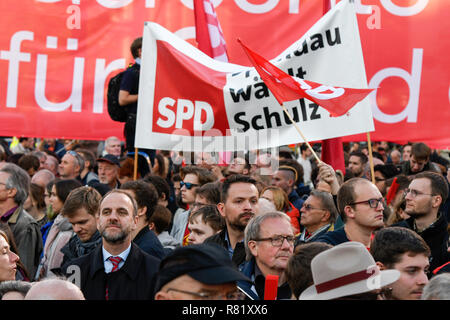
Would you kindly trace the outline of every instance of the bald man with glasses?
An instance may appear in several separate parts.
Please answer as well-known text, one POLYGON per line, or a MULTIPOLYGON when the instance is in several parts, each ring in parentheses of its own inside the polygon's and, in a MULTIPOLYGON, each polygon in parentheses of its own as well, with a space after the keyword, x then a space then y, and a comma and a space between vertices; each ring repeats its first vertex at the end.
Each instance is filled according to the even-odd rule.
POLYGON ((447 198, 449 193, 449 187, 443 175, 429 171, 425 171, 416 175, 404 193, 406 203, 405 212, 411 217, 394 225, 396 226, 405 227, 414 231, 420 235, 431 249, 430 266, 431 271, 450 261, 450 254, 448 250, 449 235, 447 229, 448 224, 444 212, 441 211, 441 206, 447 198))
POLYGON ((344 223, 344 227, 337 230, 328 232, 319 237, 315 241, 327 243, 333 245, 337 245, 344 242, 351 241, 355 241, 360 242, 369 248, 374 230, 384 227, 383 216, 384 205, 384 200, 380 192, 376 186, 367 179, 359 178, 352 178, 345 182, 338 191, 337 197, 338 211, 344 223))

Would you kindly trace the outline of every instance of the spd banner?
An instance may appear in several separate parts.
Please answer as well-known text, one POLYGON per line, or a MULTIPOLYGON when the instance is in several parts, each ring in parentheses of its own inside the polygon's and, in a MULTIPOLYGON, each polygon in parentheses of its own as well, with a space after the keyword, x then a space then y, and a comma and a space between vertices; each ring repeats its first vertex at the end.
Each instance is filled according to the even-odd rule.
MULTIPOLYGON (((287 117, 254 68, 214 60, 156 23, 146 23, 144 30, 141 75, 139 89, 136 140, 136 146, 140 148, 192 151, 229 151, 268 148, 304 141, 287 117)), ((292 76, 301 77, 306 74, 305 79, 326 85, 360 89, 367 88, 367 83, 354 6, 344 0, 327 13, 302 37, 270 62, 292 76)), ((331 118, 329 112, 311 101, 303 99, 284 103, 293 119, 300 127, 307 140, 314 141, 369 131, 373 130, 373 120, 369 103, 367 98, 358 103, 345 115, 331 118)))

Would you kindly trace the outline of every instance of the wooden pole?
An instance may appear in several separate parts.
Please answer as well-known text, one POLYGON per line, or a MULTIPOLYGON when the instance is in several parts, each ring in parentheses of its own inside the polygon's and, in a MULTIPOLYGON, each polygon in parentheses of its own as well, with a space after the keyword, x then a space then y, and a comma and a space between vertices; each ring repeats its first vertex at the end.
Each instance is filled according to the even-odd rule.
POLYGON ((134 165, 134 171, 133 180, 136 181, 137 179, 138 160, 138 148, 135 148, 134 165))
POLYGON ((373 184, 375 184, 374 168, 373 161, 372 149, 370 136, 370 132, 367 132, 368 149, 369 153, 369 161, 370 165, 371 179, 373 184))
POLYGON ((317 155, 309 143, 304 136, 297 124, 284 106, 282 103, 281 106, 286 114, 287 114, 289 118, 294 125, 294 126, 301 136, 307 145, 318 162, 319 163, 321 163, 322 162, 317 155))

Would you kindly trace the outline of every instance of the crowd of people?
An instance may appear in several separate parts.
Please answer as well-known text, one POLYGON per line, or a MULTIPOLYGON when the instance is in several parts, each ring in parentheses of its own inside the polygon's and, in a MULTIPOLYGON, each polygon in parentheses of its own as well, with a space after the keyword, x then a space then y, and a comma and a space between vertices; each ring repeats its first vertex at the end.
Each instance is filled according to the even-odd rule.
MULTIPOLYGON (((323 162, 318 162, 306 145, 280 147, 277 155, 261 149, 232 153, 229 163, 219 164, 219 153, 155 151, 153 161, 147 153, 139 151, 135 170, 135 156, 118 137, 110 137, 104 141, 87 141, 21 138, 14 144, 11 139, 0 138, 0 298, 6 299, 167 300, 221 299, 238 300, 262 300, 274 295, 279 300, 300 299, 378 300, 450 299, 449 203, 450 167, 448 158, 420 142, 403 145, 374 141, 371 162, 366 143, 344 143, 346 170, 342 172, 323 162), (267 292, 268 279, 276 279, 275 292, 267 292)), ((320 154, 320 144, 314 144, 315 151, 320 154)))

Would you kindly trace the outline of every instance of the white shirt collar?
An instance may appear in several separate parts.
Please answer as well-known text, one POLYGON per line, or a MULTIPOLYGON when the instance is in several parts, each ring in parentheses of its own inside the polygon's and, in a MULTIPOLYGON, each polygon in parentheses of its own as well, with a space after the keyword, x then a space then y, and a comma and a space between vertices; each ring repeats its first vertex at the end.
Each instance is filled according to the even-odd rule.
MULTIPOLYGON (((102 245, 103 260, 104 264, 105 272, 108 273, 110 272, 112 268, 112 264, 109 259, 109 258, 113 256, 114 255, 110 254, 102 245)), ((120 263, 119 264, 119 268, 121 268, 125 262, 130 252, 131 248, 131 242, 130 244, 126 250, 122 252, 118 255, 115 255, 122 259, 120 263)))

